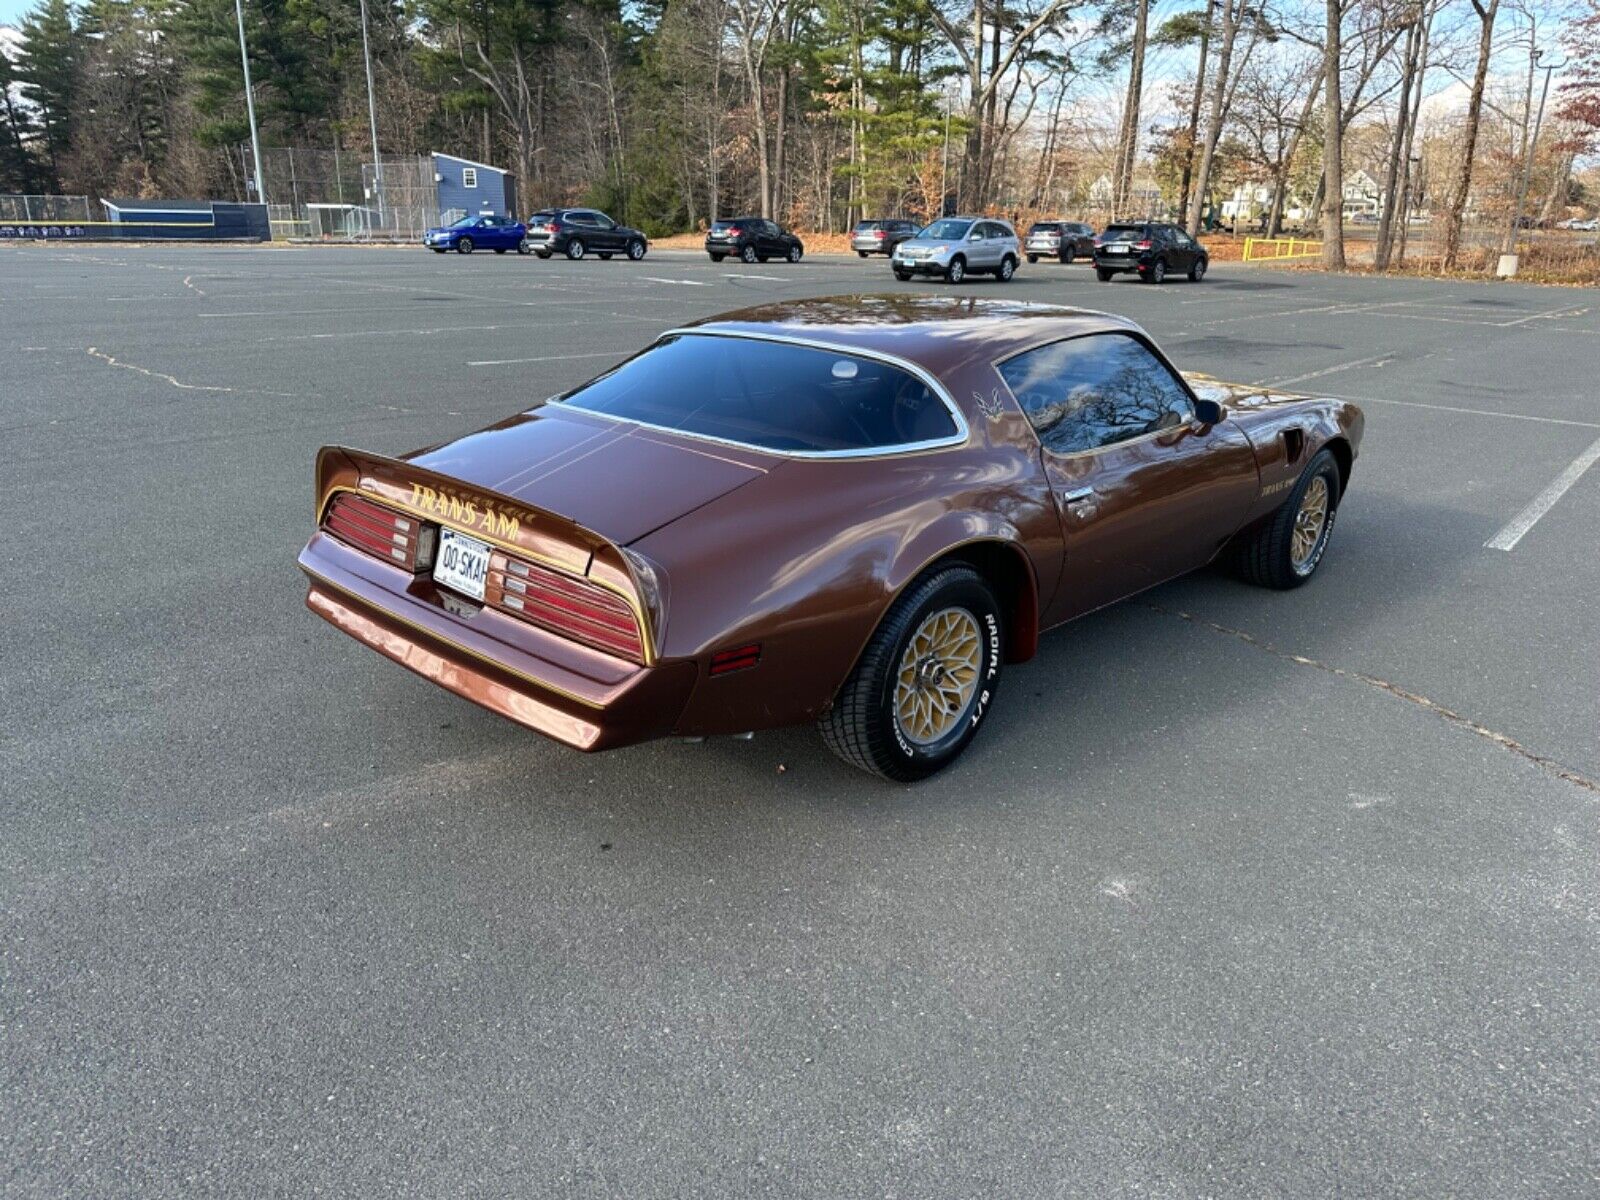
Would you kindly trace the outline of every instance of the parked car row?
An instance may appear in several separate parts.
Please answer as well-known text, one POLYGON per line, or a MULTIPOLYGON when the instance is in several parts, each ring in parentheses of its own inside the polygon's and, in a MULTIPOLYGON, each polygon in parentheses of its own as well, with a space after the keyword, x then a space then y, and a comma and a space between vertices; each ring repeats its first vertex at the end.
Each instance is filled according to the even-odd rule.
MULTIPOLYGON (((908 218, 864 219, 852 230, 851 245, 859 256, 888 255, 895 277, 904 282, 918 275, 939 276, 953 285, 974 274, 989 274, 1009 282, 1024 256, 1030 264, 1047 257, 1069 265, 1081 256, 1091 260, 1100 281, 1109 283, 1118 273, 1134 273, 1144 282, 1159 284, 1173 272, 1199 282, 1209 266, 1209 255, 1196 240, 1176 225, 1153 221, 1114 223, 1098 235, 1085 223, 1061 220, 1035 221, 1024 241, 1008 221, 998 218, 952 215, 920 227, 908 218)), ((591 253, 606 261, 618 253, 636 262, 647 254, 647 236, 591 208, 552 208, 535 213, 526 224, 496 216, 464 217, 448 227, 427 230, 422 242, 433 251, 469 254, 479 249, 579 260, 591 253)), ((767 218, 746 216, 712 222, 703 247, 713 263, 732 257, 746 264, 763 263, 775 258, 798 264, 805 253, 800 237, 767 218)))

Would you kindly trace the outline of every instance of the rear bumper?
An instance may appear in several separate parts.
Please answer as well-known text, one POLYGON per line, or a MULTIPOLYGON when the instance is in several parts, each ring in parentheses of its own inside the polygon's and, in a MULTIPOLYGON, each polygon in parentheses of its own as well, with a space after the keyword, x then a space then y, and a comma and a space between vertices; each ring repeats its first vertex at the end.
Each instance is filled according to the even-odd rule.
POLYGON ((298 560, 309 581, 307 608, 350 636, 456 695, 576 749, 596 752, 671 734, 699 674, 696 663, 684 661, 641 666, 592 651, 486 607, 470 617, 453 616, 433 582, 376 560, 318 532, 302 552, 298 560))
POLYGON ((1107 256, 1096 254, 1092 260, 1096 269, 1117 272, 1138 272, 1148 269, 1150 262, 1145 260, 1140 256, 1134 255, 1121 256, 1117 255, 1107 256))
POLYGON ((893 255, 893 246, 886 241, 873 240, 853 240, 850 245, 855 252, 862 253, 893 255))

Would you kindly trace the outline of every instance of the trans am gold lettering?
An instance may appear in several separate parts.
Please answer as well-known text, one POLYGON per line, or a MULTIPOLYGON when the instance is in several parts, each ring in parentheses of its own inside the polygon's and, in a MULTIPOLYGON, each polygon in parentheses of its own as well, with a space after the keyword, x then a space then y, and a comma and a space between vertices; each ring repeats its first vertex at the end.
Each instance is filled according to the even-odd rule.
POLYGON ((508 541, 515 541, 520 531, 520 518, 499 510, 487 501, 481 505, 476 501, 440 491, 413 482, 410 503, 415 508, 468 529, 475 529, 489 536, 508 541))

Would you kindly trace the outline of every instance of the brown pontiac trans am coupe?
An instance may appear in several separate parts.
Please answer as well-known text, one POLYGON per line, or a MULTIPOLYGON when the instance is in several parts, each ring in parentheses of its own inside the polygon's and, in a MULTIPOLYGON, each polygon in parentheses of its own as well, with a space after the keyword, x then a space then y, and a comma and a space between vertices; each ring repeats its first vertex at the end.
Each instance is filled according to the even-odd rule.
POLYGON ((1181 376, 1135 324, 1103 313, 998 300, 892 295, 799 300, 739 311, 673 331, 596 379, 486 429, 400 459, 327 446, 316 462, 317 531, 301 555, 313 611, 360 641, 449 690, 572 747, 595 751, 664 736, 701 737, 817 721, 828 746, 850 763, 897 780, 919 779, 951 762, 971 740, 994 702, 1003 667, 1032 657, 1040 632, 1206 564, 1225 552, 1248 579, 1278 589, 1304 583, 1320 562, 1364 432, 1357 406, 1181 376))

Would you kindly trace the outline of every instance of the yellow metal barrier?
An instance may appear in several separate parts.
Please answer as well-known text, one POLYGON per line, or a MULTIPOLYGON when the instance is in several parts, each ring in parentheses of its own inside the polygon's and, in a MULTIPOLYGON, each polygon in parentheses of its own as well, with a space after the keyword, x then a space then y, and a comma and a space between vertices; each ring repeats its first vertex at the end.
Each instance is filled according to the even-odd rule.
POLYGON ((1320 257, 1322 250, 1322 242, 1293 238, 1246 238, 1243 254, 1243 261, 1270 261, 1301 258, 1320 257))

